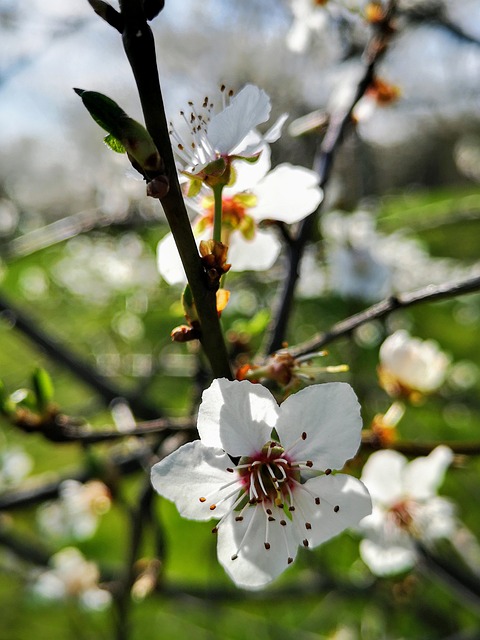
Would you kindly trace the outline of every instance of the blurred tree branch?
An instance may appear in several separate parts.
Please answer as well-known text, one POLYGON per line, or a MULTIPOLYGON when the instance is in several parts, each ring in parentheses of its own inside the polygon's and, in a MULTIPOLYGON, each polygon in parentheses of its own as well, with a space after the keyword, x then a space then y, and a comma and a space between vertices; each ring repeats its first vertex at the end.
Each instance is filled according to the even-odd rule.
MULTIPOLYGON (((325 189, 330 177, 336 153, 343 141, 347 130, 352 124, 352 113, 357 103, 363 96, 374 79, 377 64, 383 56, 394 32, 393 25, 393 20, 396 10, 396 0, 390 0, 385 10, 383 19, 376 24, 372 37, 368 44, 364 53, 365 65, 363 76, 357 86, 353 99, 347 108, 330 115, 329 122, 326 132, 315 158, 313 168, 318 174, 320 187, 325 189)), ((269 354, 280 349, 285 339, 288 324, 291 313, 296 285, 299 275, 299 270, 305 247, 312 234, 318 211, 313 213, 301 222, 296 236, 286 243, 287 259, 287 271, 283 287, 265 341, 267 354, 269 354)))
POLYGON ((38 326, 37 322, 33 320, 25 313, 18 308, 2 294, 0 294, 0 311, 4 319, 34 342, 37 348, 44 350, 52 359, 69 369, 76 377, 88 385, 95 391, 108 403, 118 398, 124 398, 137 416, 144 418, 151 418, 158 417, 161 411, 158 407, 153 407, 141 398, 145 385, 137 392, 132 392, 117 387, 98 373, 97 370, 71 351, 67 346, 38 326))

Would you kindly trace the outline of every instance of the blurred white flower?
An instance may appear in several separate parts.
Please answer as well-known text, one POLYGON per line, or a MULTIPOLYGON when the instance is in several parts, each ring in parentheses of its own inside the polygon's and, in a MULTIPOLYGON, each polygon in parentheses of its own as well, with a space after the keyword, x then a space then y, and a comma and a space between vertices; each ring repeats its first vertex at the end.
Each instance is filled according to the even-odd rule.
MULTIPOLYGON (((228 246, 228 259, 232 271, 255 270, 267 270, 274 264, 281 250, 281 244, 272 231, 257 228, 262 220, 275 220, 290 224, 296 223, 314 211, 322 200, 323 193, 318 184, 318 175, 309 169, 285 163, 270 171, 269 147, 264 147, 260 161, 254 165, 242 165, 237 168, 237 179, 233 187, 225 188, 223 192, 222 242, 228 246)), ((185 283, 184 271, 172 234, 167 234, 157 246, 157 263, 160 274, 170 284, 185 283)), ((212 238, 214 202, 212 197, 202 197, 196 209, 198 216, 194 223, 196 234, 199 241, 212 238)))
POLYGON ((374 574, 382 576, 401 572, 414 566, 416 560, 415 539, 426 542, 451 535, 456 527, 454 516, 454 506, 449 500, 435 496, 437 489, 442 482, 445 472, 453 457, 452 451, 447 447, 442 445, 433 450, 427 457, 420 457, 410 462, 401 454, 392 450, 379 451, 372 454, 365 465, 361 478, 371 494, 373 505, 372 514, 363 519, 360 524, 360 530, 365 537, 360 544, 360 553, 362 558, 374 574))
POLYGON ((98 583, 100 576, 97 565, 93 562, 86 560, 79 550, 73 547, 68 547, 53 555, 50 561, 52 568, 41 573, 37 576, 32 588, 34 594, 46 600, 65 600, 71 598, 76 598, 86 608, 94 610, 101 610, 107 607, 111 601, 111 596, 109 592, 99 587, 98 583))
POLYGON ((386 296, 391 288, 392 271, 381 258, 378 252, 378 236, 375 230, 373 217, 368 212, 359 211, 351 216, 343 216, 335 212, 325 216, 322 222, 322 228, 326 237, 326 255, 332 291, 344 297, 372 301, 376 301, 386 296))
POLYGON ((217 553, 219 561, 236 584, 247 589, 260 589, 278 576, 294 561, 298 546, 313 548, 356 523, 371 510, 370 498, 363 484, 352 476, 332 473, 332 469, 341 469, 347 460, 354 456, 360 443, 361 421, 359 404, 351 387, 344 383, 314 385, 288 397, 279 407, 269 391, 258 384, 217 379, 203 394, 198 416, 200 440, 186 444, 152 467, 152 484, 159 493, 174 502, 182 516, 196 520, 221 519, 212 531, 218 535, 217 553), (240 458, 237 466, 231 461, 240 458))
POLYGON ((441 351, 437 343, 430 340, 422 340, 411 337, 406 330, 398 330, 387 338, 380 347, 379 358, 380 358, 379 373, 380 383, 390 396, 409 396, 416 393, 431 393, 438 389, 444 381, 450 361, 449 357, 441 351))
POLYGON ((74 480, 65 480, 61 486, 59 499, 41 506, 37 512, 37 520, 41 529, 47 534, 53 537, 77 540, 87 539, 95 533, 98 525, 99 517, 107 512, 110 508, 111 502, 110 493, 105 484, 97 480, 93 480, 84 484, 74 480))
POLYGON ((0 491, 16 486, 29 474, 33 467, 33 460, 20 446, 13 446, 0 451, 0 491))

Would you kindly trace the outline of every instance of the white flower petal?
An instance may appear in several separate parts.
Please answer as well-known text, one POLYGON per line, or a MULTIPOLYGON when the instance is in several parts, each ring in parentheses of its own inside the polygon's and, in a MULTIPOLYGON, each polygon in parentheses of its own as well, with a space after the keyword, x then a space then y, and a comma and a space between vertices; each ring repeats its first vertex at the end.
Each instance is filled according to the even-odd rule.
POLYGON ((220 518, 232 507, 236 496, 226 497, 235 490, 235 485, 230 484, 237 476, 225 470, 233 466, 231 461, 221 449, 206 447, 198 440, 184 445, 152 467, 151 472, 152 485, 159 494, 174 502, 180 514, 187 518, 197 520, 209 520, 214 517, 220 518), (215 510, 210 509, 211 504, 218 504, 215 510), (203 503, 200 498, 208 498, 203 503), (219 505, 220 500, 228 498, 219 505))
POLYGON ((167 283, 171 285, 186 283, 186 278, 182 263, 172 234, 168 233, 159 243, 157 247, 157 267, 161 276, 164 278, 167 283))
POLYGON ((266 442, 270 440, 270 435, 278 417, 278 406, 272 395, 265 387, 245 381, 231 381, 224 378, 214 380, 209 388, 203 392, 201 404, 199 408, 197 426, 202 443, 208 447, 218 447, 223 449, 232 456, 250 455, 260 451, 266 442))
POLYGON ((282 131, 283 126, 288 118, 289 113, 282 114, 263 136, 263 140, 268 143, 272 143, 276 141, 280 138, 282 131))
POLYGON ((298 545, 295 530, 291 522, 280 509, 273 509, 274 521, 268 523, 268 535, 266 530, 267 520, 263 508, 259 505, 245 509, 243 521, 235 521, 236 512, 224 520, 219 527, 217 552, 219 561, 233 581, 239 586, 248 589, 258 589, 263 587, 283 572, 289 565, 288 559, 293 560, 296 556, 298 545), (265 541, 269 541, 270 549, 265 548, 265 541), (280 520, 286 523, 282 527, 280 520))
POLYGON ((400 573, 414 567, 416 560, 416 555, 413 546, 390 545, 387 541, 384 545, 379 542, 368 539, 364 539, 360 543, 359 549, 362 559, 372 572, 378 576, 385 576, 400 573))
POLYGON ((389 450, 375 452, 371 455, 365 465, 363 470, 361 479, 367 487, 374 501, 377 501, 386 506, 390 506, 403 497, 403 473, 407 463, 406 458, 401 454, 395 451, 389 450))
POLYGON ((347 460, 352 458, 358 450, 362 424, 358 400, 351 386, 346 383, 335 382, 310 386, 288 397, 280 406, 280 417, 276 427, 282 445, 288 451, 293 444, 291 455, 295 460, 310 460, 314 463, 313 470, 341 469, 347 460), (302 440, 302 433, 306 433, 306 439, 302 440))
POLYGON ((252 240, 247 240, 238 232, 234 232, 231 237, 228 255, 228 262, 232 265, 231 270, 236 272, 241 271, 263 271, 271 268, 276 261, 281 251, 281 244, 274 234, 269 231, 265 231, 257 229, 252 240))
POLYGON ((278 166, 264 177, 254 190, 257 197, 257 206, 251 210, 252 217, 257 221, 265 219, 272 219, 282 221, 288 224, 292 224, 304 218, 315 210, 322 200, 323 193, 318 184, 318 175, 309 169, 285 163, 278 166))
MULTIPOLYGON (((223 191, 223 197, 230 197, 247 190, 254 190, 257 184, 263 179, 270 169, 271 165, 271 153, 269 145, 263 143, 260 147, 260 154, 256 162, 253 163, 238 159, 233 162, 233 166, 236 173, 236 179, 234 184, 230 187, 225 187, 223 191)), ((258 134, 254 135, 259 138, 258 134)))
POLYGON ((207 131, 208 138, 212 146, 222 155, 229 154, 246 136, 249 132, 260 124, 268 120, 271 108, 270 99, 264 91, 253 85, 246 85, 230 102, 229 106, 213 117, 208 126, 207 131))
POLYGON ((312 525, 310 530, 303 530, 303 535, 308 541, 310 547, 315 547, 327 540, 337 535, 346 529, 358 524, 360 520, 371 513, 372 505, 369 494, 364 484, 352 476, 341 474, 311 478, 301 488, 297 487, 294 496, 296 510, 293 515, 296 520, 300 514, 303 522, 303 518, 312 525), (315 497, 320 498, 320 505, 315 504, 315 497))
POLYGON ((404 472, 404 487, 406 494, 417 500, 426 500, 435 495, 438 488, 442 482, 446 471, 453 458, 453 452, 447 447, 442 445, 435 448, 428 456, 417 458, 408 464, 404 472))

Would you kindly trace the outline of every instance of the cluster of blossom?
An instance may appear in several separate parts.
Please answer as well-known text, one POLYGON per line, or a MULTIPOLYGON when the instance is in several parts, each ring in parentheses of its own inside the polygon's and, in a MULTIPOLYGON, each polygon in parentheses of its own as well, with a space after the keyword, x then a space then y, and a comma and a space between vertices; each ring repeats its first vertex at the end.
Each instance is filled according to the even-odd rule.
MULTIPOLYGON (((271 107, 270 100, 266 93, 253 85, 247 85, 237 95, 227 99, 223 90, 224 108, 211 117, 213 105, 206 97, 202 112, 191 105, 191 112, 186 119, 189 126, 189 132, 182 136, 172 124, 172 136, 179 159, 179 169, 190 185, 186 195, 193 192, 193 196, 187 199, 187 203, 195 215, 194 230, 199 242, 212 237, 214 204, 210 184, 228 173, 222 195, 222 242, 229 247, 228 256, 232 271, 269 269, 279 256, 281 244, 270 229, 259 228, 259 223, 265 220, 273 220, 290 224, 298 222, 316 209, 322 198, 322 192, 318 185, 318 177, 313 171, 286 163, 271 170, 269 143, 278 139, 286 116, 282 116, 263 137, 255 128, 269 118, 271 107)), ((185 275, 172 235, 168 233, 158 246, 157 255, 160 274, 170 284, 185 284, 185 275)))
MULTIPOLYGON (((199 441, 184 445, 152 467, 152 484, 158 492, 175 503, 182 516, 197 520, 220 519, 211 531, 218 538, 217 551, 219 561, 236 584, 246 589, 258 589, 272 581, 295 560, 298 546, 311 549, 355 524, 363 537, 359 553, 373 573, 382 576, 413 568, 417 557, 416 545, 451 535, 457 528, 452 502, 435 495, 453 455, 447 446, 438 446, 429 456, 410 461, 396 451, 386 450, 372 454, 364 467, 361 481, 338 471, 355 455, 360 444, 361 422, 358 402, 351 387, 344 383, 314 384, 289 397, 279 406, 269 391, 259 384, 217 379, 203 394, 198 416, 199 441)), ((433 392, 444 382, 450 359, 434 343, 412 338, 404 330, 387 337, 380 350, 379 377, 390 396, 407 398, 433 392)))

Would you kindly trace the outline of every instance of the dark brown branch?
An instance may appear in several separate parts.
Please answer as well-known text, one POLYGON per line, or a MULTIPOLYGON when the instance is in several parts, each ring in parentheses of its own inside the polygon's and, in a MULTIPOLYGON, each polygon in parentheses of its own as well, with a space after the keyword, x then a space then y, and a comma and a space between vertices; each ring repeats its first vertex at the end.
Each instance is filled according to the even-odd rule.
POLYGON ((162 198, 161 202, 177 246, 195 302, 202 330, 201 342, 215 377, 232 377, 225 344, 216 308, 216 291, 210 288, 206 276, 197 248, 179 184, 175 162, 171 145, 156 61, 155 45, 151 30, 146 21, 141 4, 138 0, 121 0, 120 5, 125 26, 122 37, 126 54, 132 68, 139 94, 146 126, 156 145, 165 164, 165 170, 170 186, 168 193, 162 198))
POLYGON ((396 310, 410 307, 422 303, 428 303, 451 298, 480 291, 480 275, 459 282, 436 285, 430 285, 412 292, 390 297, 370 307, 365 310, 335 324, 328 331, 320 333, 307 341, 290 348, 289 352, 295 357, 306 356, 314 353, 326 345, 340 338, 351 334, 356 328, 370 321, 384 317, 396 310))
MULTIPOLYGON (((325 187, 330 177, 336 153, 343 141, 346 131, 352 123, 352 113, 357 103, 361 99, 372 82, 377 64, 384 54, 393 31, 391 25, 396 7, 396 0, 390 0, 382 21, 376 25, 376 30, 365 51, 365 70, 355 92, 354 98, 346 109, 332 114, 329 119, 329 124, 327 130, 315 159, 313 168, 319 176, 319 184, 321 188, 325 187)), ((280 349, 285 339, 293 302, 295 288, 299 275, 299 270, 305 247, 312 234, 313 226, 317 218, 316 211, 302 221, 297 236, 287 246, 288 269, 272 324, 269 329, 266 340, 266 352, 271 353, 280 349)))
POLYGON ((87 0, 97 15, 98 15, 114 28, 122 34, 123 28, 123 19, 120 13, 117 11, 109 4, 103 0, 87 0))

